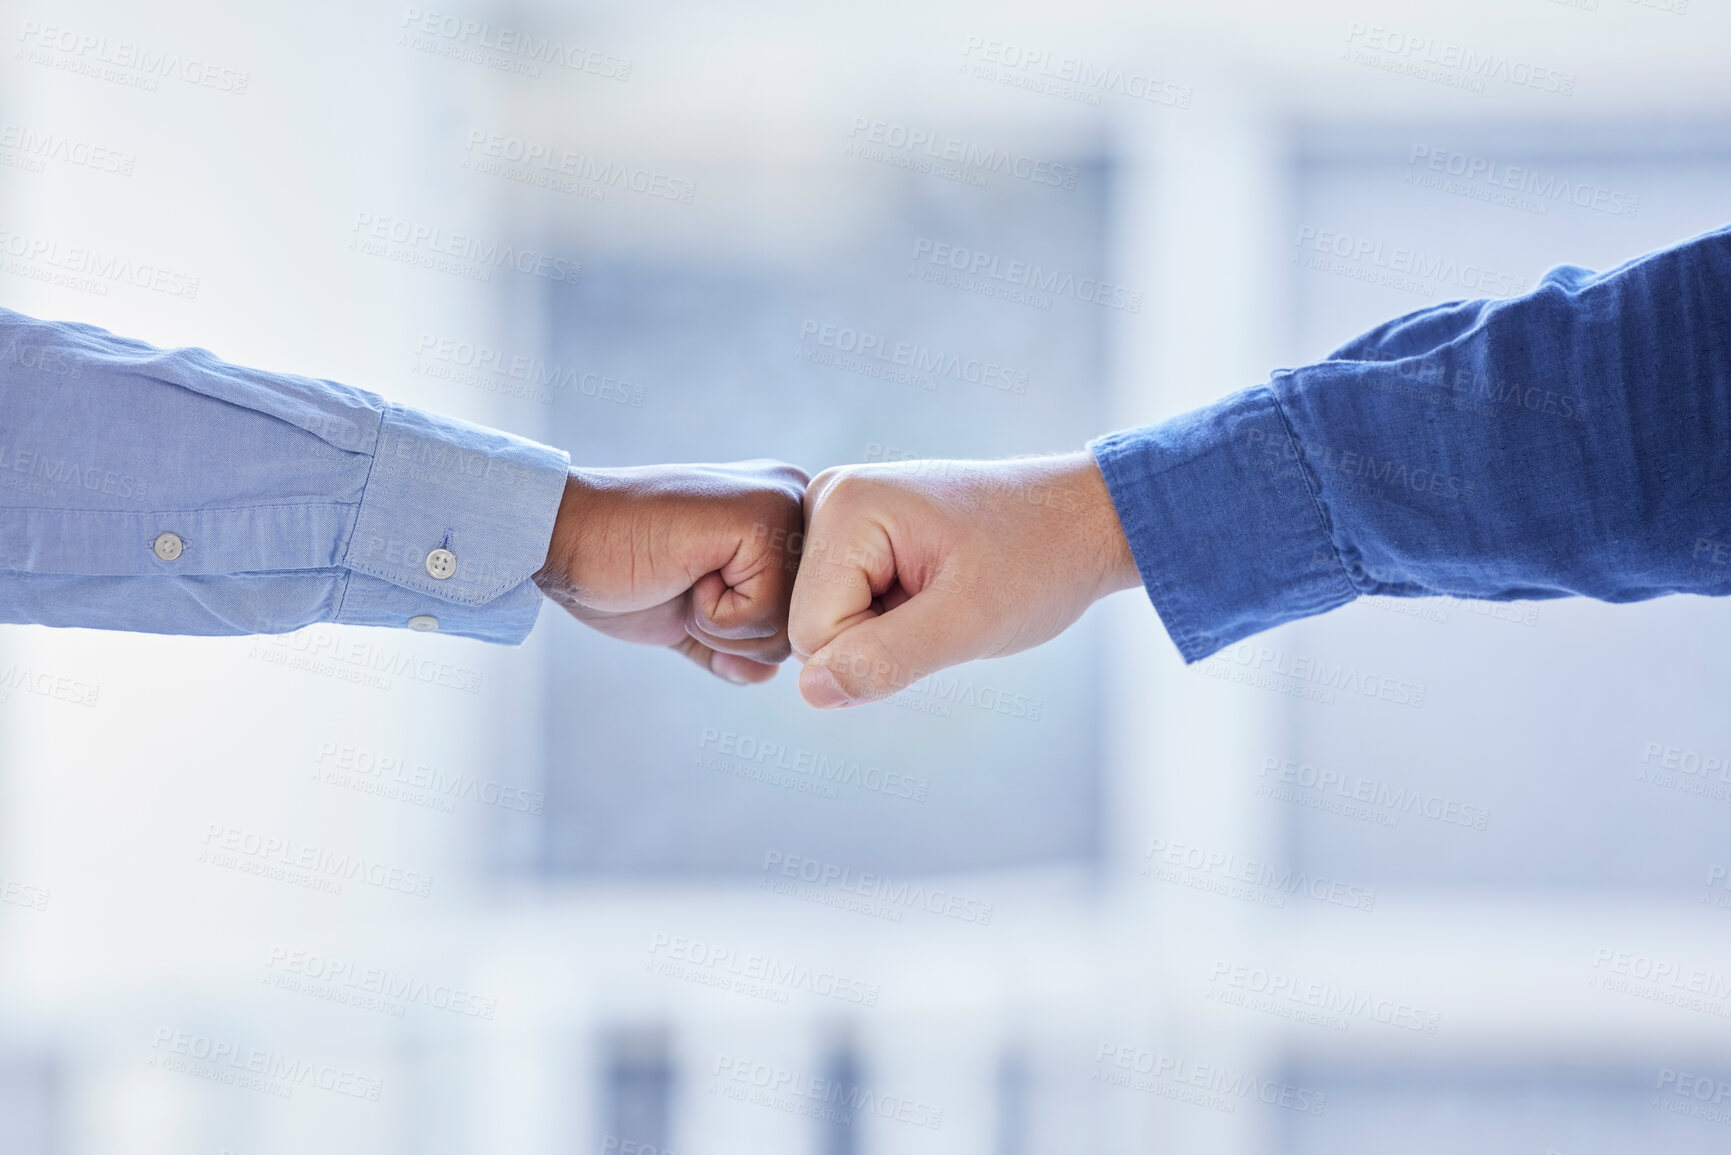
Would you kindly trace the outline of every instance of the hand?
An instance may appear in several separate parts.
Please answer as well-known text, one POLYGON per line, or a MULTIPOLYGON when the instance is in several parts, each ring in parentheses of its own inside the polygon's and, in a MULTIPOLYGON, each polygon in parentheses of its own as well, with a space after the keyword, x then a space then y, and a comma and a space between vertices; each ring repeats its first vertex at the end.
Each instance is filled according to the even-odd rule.
POLYGON ((799 577, 792 599, 789 633, 794 653, 805 662, 799 689, 809 704, 827 709, 886 696, 938 670, 966 660, 1014 653, 1052 639, 1104 594, 1139 584, 1139 576, 1104 480, 1089 453, 993 462, 914 461, 834 468, 819 474, 806 492, 806 533, 799 577))
POLYGON ((611 636, 639 643, 672 646, 720 677, 739 684, 767 681, 788 655, 787 612, 796 570, 806 474, 791 466, 760 460, 726 464, 570 469, 545 566, 534 578, 543 591, 581 621, 611 636))

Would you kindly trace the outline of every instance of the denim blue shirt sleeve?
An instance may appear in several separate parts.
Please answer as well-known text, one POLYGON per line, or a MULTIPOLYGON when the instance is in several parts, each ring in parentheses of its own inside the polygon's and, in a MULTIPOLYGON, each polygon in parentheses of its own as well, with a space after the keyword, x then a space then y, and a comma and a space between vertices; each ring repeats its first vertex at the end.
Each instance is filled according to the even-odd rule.
POLYGON ((376 395, 329 381, 239 368, 200 349, 163 350, 83 324, 45 322, 0 309, 0 621, 180 634, 276 633, 319 622, 430 629, 502 643, 520 643, 533 626, 543 597, 530 578, 545 559, 570 460, 565 453, 517 437, 389 403, 376 395))
POLYGON ((1554 269, 1519 298, 1446 303, 1399 318, 1361 336, 1316 365, 1275 373, 1270 382, 1161 424, 1106 436, 1092 444, 1151 599, 1186 662, 1195 661, 1249 635, 1371 594, 1504 600, 1583 596, 1621 603, 1675 593, 1731 595, 1731 228, 1658 251, 1599 275, 1573 266, 1554 269))

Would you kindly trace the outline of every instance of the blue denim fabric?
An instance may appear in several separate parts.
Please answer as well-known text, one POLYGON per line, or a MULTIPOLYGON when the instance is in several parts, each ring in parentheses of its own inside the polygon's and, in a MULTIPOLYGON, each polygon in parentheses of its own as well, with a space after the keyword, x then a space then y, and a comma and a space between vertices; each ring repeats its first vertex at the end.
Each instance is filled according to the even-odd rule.
POLYGON ((1274 373, 1270 381, 1164 423, 1103 437, 1092 444, 1153 603, 1186 661, 1195 661, 1251 634, 1373 594, 1506 600, 1584 596, 1620 603, 1682 592, 1719 596, 1731 593, 1731 228, 1650 254, 1601 274, 1566 266, 1549 271, 1532 291, 1516 298, 1445 303, 1404 316, 1355 339, 1318 364, 1274 373))

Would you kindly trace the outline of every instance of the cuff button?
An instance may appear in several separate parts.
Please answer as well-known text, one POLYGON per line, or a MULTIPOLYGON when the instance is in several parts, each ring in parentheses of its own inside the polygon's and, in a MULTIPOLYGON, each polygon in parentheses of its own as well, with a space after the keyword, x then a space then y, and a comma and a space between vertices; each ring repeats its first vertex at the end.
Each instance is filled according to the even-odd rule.
POLYGON ((446 580, 453 576, 457 567, 457 560, 454 554, 447 549, 439 548, 430 552, 425 559, 425 567, 428 574, 436 580, 446 580))
POLYGON ((436 631, 439 627, 438 618, 428 615, 419 615, 409 619, 407 623, 409 629, 419 632, 427 632, 436 631))
POLYGON ((169 562, 177 560, 182 554, 184 547, 183 540, 176 534, 172 532, 164 532, 155 538, 152 544, 153 553, 162 561, 169 562))

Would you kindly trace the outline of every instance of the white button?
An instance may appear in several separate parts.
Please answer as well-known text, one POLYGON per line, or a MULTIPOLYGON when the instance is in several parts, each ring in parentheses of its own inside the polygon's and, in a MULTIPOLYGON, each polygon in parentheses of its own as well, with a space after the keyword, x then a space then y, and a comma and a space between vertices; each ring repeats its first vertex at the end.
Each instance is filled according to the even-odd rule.
POLYGON ((432 551, 427 555, 425 562, 426 571, 436 580, 446 580, 456 573, 457 560, 454 554, 448 550, 440 548, 432 551))
POLYGON ((412 630, 420 632, 428 632, 437 630, 439 626, 438 618, 427 615, 419 615, 409 619, 407 625, 412 630))
POLYGON ((163 561, 170 562, 175 561, 182 554, 184 546, 183 540, 176 534, 171 532, 164 532, 155 539, 152 546, 154 554, 163 561))

